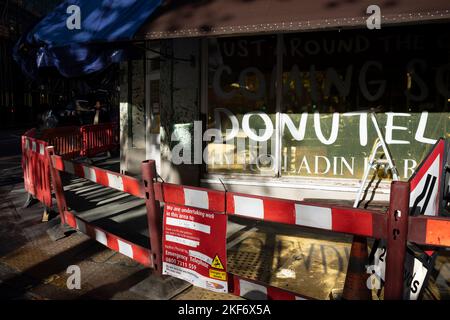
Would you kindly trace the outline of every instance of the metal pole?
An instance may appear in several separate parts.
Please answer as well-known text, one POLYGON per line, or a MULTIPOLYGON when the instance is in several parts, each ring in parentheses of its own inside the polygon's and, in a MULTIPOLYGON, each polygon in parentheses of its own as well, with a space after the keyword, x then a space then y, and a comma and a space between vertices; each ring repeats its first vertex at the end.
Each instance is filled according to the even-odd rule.
POLYGON ((154 160, 147 160, 142 162, 142 177, 144 184, 144 190, 147 213, 147 217, 150 241, 150 249, 152 256, 153 268, 160 274, 162 274, 162 233, 161 214, 159 202, 155 200, 154 183, 157 177, 156 170, 156 165, 154 160))
POLYGON ((385 300, 399 300, 403 298, 404 278, 404 266, 407 244, 410 187, 409 182, 393 181, 391 185, 390 198, 390 203, 387 220, 387 245, 385 278, 384 297, 385 300))

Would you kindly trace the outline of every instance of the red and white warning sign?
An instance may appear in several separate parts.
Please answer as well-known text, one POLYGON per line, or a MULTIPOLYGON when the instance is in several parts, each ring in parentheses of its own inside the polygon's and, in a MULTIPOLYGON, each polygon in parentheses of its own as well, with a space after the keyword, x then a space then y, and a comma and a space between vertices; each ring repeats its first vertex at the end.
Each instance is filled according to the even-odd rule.
POLYGON ((227 215, 206 210, 166 203, 164 210, 163 255, 163 273, 178 278, 185 280, 196 286, 217 292, 228 293, 226 266, 226 231, 227 215))

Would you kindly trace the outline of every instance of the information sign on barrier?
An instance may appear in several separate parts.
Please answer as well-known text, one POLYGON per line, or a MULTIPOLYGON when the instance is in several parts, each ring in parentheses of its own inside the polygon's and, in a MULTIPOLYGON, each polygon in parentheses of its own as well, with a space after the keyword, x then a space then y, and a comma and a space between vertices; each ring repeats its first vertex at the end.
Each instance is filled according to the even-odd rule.
POLYGON ((213 291, 217 292, 228 293, 226 265, 226 235, 227 215, 206 210, 166 203, 164 210, 163 249, 163 273, 189 282, 196 286, 213 291))

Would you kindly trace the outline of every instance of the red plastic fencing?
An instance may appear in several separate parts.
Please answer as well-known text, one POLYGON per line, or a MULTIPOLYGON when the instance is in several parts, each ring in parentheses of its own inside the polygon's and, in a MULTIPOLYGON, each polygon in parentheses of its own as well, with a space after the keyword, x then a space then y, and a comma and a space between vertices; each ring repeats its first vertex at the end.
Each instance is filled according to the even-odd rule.
POLYGON ((57 154, 64 156, 66 158, 73 158, 82 154, 83 150, 82 141, 81 128, 76 126, 70 126, 68 127, 64 127, 47 129, 43 131, 42 140, 47 141, 49 145, 54 146, 57 154))
POLYGON ((82 146, 82 150, 81 155, 89 157, 99 153, 108 151, 119 145, 118 139, 118 135, 117 126, 115 123, 104 123, 106 124, 92 125, 81 126, 82 146))
POLYGON ((50 208, 52 204, 51 191, 51 185, 49 164, 45 153, 45 149, 48 145, 47 142, 33 138, 35 130, 26 132, 27 135, 22 136, 22 168, 24 176, 24 182, 25 190, 46 206, 50 208))
POLYGON ((42 134, 41 140, 48 142, 48 145, 54 146, 56 154, 63 156, 65 158, 73 158, 79 156, 84 156, 91 157, 97 154, 111 150, 119 145, 118 136, 118 130, 117 123, 103 123, 105 124, 91 125, 87 125, 79 127, 75 126, 64 127, 48 129, 44 130, 42 134))
POLYGON ((147 267, 153 268, 153 262, 150 250, 139 245, 133 243, 97 226, 95 226, 67 211, 65 211, 64 216, 65 222, 74 229, 77 229, 111 249, 123 254, 143 265, 147 267))
POLYGON ((57 170, 72 174, 78 177, 84 178, 98 184, 131 194, 139 198, 144 199, 144 194, 141 181, 135 178, 104 169, 89 165, 79 163, 67 160, 60 156, 54 155, 52 158, 52 166, 57 170))
POLYGON ((49 163, 45 153, 46 146, 54 146, 56 154, 60 155, 66 159, 74 158, 80 156, 93 156, 99 153, 111 150, 118 145, 118 131, 116 123, 105 123, 107 124, 90 125, 79 127, 73 126, 47 129, 43 131, 40 137, 36 139, 36 130, 32 129, 26 132, 22 137, 22 166, 25 190, 44 205, 48 207, 52 207, 52 193, 49 163))
POLYGON ((263 196, 258 196, 240 193, 219 191, 209 189, 164 183, 158 184, 159 191, 157 197, 160 201, 173 203, 178 205, 196 207, 218 212, 225 212, 230 215, 237 215, 249 218, 287 224, 318 228, 335 232, 348 233, 362 236, 380 238, 384 236, 383 226, 386 222, 386 215, 377 211, 309 202, 289 200, 263 196))

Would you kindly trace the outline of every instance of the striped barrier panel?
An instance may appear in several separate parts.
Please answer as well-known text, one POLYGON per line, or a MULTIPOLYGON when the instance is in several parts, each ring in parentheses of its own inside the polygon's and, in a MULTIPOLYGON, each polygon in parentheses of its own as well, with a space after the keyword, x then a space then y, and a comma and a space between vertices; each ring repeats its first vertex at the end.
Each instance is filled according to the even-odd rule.
POLYGON ((218 212, 225 212, 225 207, 226 193, 223 191, 210 190, 210 189, 165 183, 161 183, 162 191, 161 198, 157 200, 181 205, 200 208, 218 212))
MULTIPOLYGON (((64 159, 63 157, 56 155, 54 147, 48 147, 46 152, 49 160, 52 177, 54 183, 55 193, 62 223, 64 223, 96 240, 111 249, 125 255, 147 267, 156 268, 155 254, 151 249, 145 248, 92 224, 68 211, 62 183, 60 173, 64 172, 87 179, 95 183, 121 191, 125 192, 140 198, 144 198, 143 186, 141 182, 135 178, 120 174, 107 170, 64 159)), ((148 248, 152 248, 150 242, 148 248)), ((154 236, 150 234, 151 239, 154 236)))
POLYGON ((238 193, 219 191, 202 188, 165 183, 161 183, 155 188, 158 200, 171 203, 215 211, 254 219, 313 228, 377 238, 385 238, 385 232, 383 227, 386 223, 386 214, 375 211, 347 207, 327 206, 321 204, 259 196, 238 193))
POLYGON ((103 229, 93 225, 67 211, 64 214, 66 223, 73 228, 85 234, 109 248, 115 251, 125 255, 147 267, 153 267, 153 264, 150 250, 119 237, 103 229))
POLYGON ((229 287, 231 288, 230 293, 242 297, 249 299, 260 300, 314 300, 313 298, 304 296, 285 290, 271 286, 252 280, 247 279, 233 274, 228 272, 228 277, 229 287))
POLYGON ((48 160, 45 154, 45 149, 48 145, 47 142, 31 137, 24 135, 22 138, 22 167, 24 178, 24 184, 25 190, 35 198, 48 207, 52 207, 52 197, 50 173, 49 169, 48 160))
POLYGON ((89 180, 95 183, 121 191, 143 199, 144 197, 141 181, 135 178, 108 170, 64 159, 60 156, 53 155, 52 158, 52 164, 55 169, 89 180))
POLYGON ((336 232, 379 238, 385 237, 383 226, 386 222, 386 215, 375 211, 347 207, 331 206, 308 202, 281 199, 237 193, 227 192, 226 205, 226 213, 233 214, 250 218, 280 223, 314 228, 336 232))
MULTIPOLYGON (((95 226, 76 216, 68 211, 64 211, 64 219, 67 224, 103 244, 111 249, 121 253, 148 267, 154 267, 151 251, 121 238, 105 230, 95 226)), ((192 206, 200 206, 224 211, 225 207, 225 192, 220 191, 210 190, 205 194, 207 189, 191 187, 187 187, 170 184, 155 183, 155 190, 160 190, 156 194, 166 194, 165 200, 170 202, 181 203, 192 206)), ((267 285, 232 274, 228 273, 230 285, 232 289, 229 293, 251 299, 254 298, 269 300, 297 300, 312 299, 292 292, 267 285)), ((59 156, 52 155, 52 163, 55 169, 82 177, 99 184, 117 189, 123 191, 121 187, 119 189, 115 183, 111 184, 108 179, 98 179, 97 177, 111 172, 107 170, 81 164, 66 160, 59 156)), ((133 185, 139 184, 139 181, 133 178, 115 174, 124 178, 131 178, 133 185)), ((137 193, 142 196, 141 192, 137 193)))

